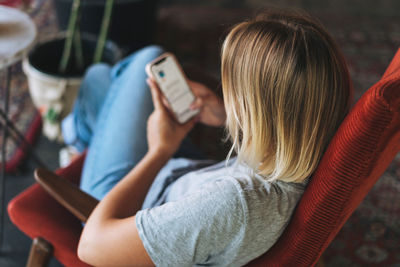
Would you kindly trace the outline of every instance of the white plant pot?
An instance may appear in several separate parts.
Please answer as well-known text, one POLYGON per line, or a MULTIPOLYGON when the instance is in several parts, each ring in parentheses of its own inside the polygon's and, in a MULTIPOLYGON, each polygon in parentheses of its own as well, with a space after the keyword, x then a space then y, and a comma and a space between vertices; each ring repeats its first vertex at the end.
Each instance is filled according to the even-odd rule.
MULTIPOLYGON (((43 123, 43 134, 51 140, 62 141, 62 137, 60 124, 62 119, 68 115, 71 111, 80 86, 85 69, 91 64, 97 40, 95 36, 88 34, 82 34, 82 47, 84 64, 84 68, 80 70, 74 69, 75 64, 74 52, 71 50, 71 61, 65 75, 58 72, 59 63, 64 45, 65 35, 61 34, 46 41, 39 43, 29 54, 23 61, 23 70, 28 79, 29 89, 34 105, 37 107, 42 115, 43 123)), ((112 65, 121 58, 121 50, 112 42, 107 40, 102 61, 112 65)))
POLYGON ((32 66, 26 57, 23 61, 23 70, 28 78, 29 91, 34 104, 38 109, 42 115, 43 119, 43 134, 51 140, 62 141, 61 134, 60 123, 55 123, 45 118, 49 111, 52 110, 59 115, 60 120, 70 113, 79 88, 83 78, 69 77, 58 77, 44 73, 32 66))

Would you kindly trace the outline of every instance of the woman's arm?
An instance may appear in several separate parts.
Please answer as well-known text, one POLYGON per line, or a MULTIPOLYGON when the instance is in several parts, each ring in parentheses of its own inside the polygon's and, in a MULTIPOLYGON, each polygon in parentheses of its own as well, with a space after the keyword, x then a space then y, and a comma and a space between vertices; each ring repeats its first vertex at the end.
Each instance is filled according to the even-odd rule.
POLYGON ((190 121, 183 125, 175 122, 163 105, 159 90, 153 81, 148 81, 151 89, 155 109, 149 118, 147 128, 147 135, 149 150, 145 156, 106 196, 98 205, 89 218, 84 228, 78 247, 78 254, 81 259, 89 264, 98 266, 105 265, 129 265, 152 266, 153 263, 144 248, 136 227, 135 214, 140 209, 148 190, 156 175, 178 148, 183 139, 194 125, 195 120, 190 121))
POLYGON ((78 249, 78 254, 81 259, 89 264, 97 266, 104 265, 131 265, 135 263, 142 266, 152 266, 153 264, 144 248, 136 228, 135 218, 134 214, 140 209, 146 194, 152 182, 159 171, 169 158, 161 154, 147 153, 143 159, 128 174, 121 182, 117 184, 103 200, 98 205, 91 215, 83 231, 78 249))

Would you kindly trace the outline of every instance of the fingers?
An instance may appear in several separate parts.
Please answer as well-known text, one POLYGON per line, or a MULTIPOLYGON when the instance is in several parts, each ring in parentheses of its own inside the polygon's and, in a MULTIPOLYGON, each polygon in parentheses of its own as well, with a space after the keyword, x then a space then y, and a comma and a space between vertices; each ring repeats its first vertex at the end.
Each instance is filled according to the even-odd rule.
POLYGON ((198 97, 195 99, 196 100, 192 102, 190 106, 190 109, 193 110, 202 108, 202 107, 204 104, 204 102, 202 98, 198 97))
POLYGON ((145 82, 149 85, 152 97, 153 102, 155 109, 165 109, 165 108, 162 102, 162 95, 159 88, 158 87, 154 80, 147 78, 145 82))
POLYGON ((189 80, 187 80, 188 84, 190 87, 192 91, 196 96, 207 95, 209 93, 209 89, 204 85, 200 83, 189 80))
MULTIPOLYGON (((167 101, 163 96, 158 86, 155 81, 150 78, 147 78, 146 81, 150 88, 151 93, 153 102, 155 109, 158 109, 163 111, 167 113, 169 113, 169 112, 166 107, 169 107, 169 103, 167 101)), ((189 121, 182 125, 181 125, 185 130, 190 131, 198 120, 199 120, 198 116, 189 121)), ((203 105, 203 100, 199 98, 192 103, 192 106, 194 103, 194 108, 192 109, 197 109, 203 105)))
POLYGON ((167 107, 168 110, 172 110, 172 108, 167 100, 163 95, 162 97, 162 103, 163 103, 165 107, 167 107))

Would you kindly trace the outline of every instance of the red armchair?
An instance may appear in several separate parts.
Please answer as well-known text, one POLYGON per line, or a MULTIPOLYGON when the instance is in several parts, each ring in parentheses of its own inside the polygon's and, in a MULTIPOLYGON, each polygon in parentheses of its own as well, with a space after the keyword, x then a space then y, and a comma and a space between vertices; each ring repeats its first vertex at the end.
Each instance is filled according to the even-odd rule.
MULTIPOLYGON (((393 159, 400 149, 400 48, 381 80, 369 89, 351 110, 331 142, 295 211, 289 224, 281 237, 269 251, 249 264, 249 266, 313 266, 340 229, 393 159)), ((81 228, 80 221, 51 197, 38 185, 34 185, 16 197, 9 203, 8 210, 11 220, 24 232, 32 238, 42 237, 42 241, 33 246, 31 255, 44 255, 36 252, 49 251, 50 246, 54 247, 54 256, 66 266, 87 266, 77 258, 76 250, 81 228)), ((37 175, 42 184, 65 205, 66 196, 54 190, 59 183, 66 191, 78 189, 54 174, 41 170, 37 175)), ((57 171, 58 175, 77 183, 79 179, 84 155, 66 168, 57 171)), ((79 212, 79 207, 71 208, 77 216, 90 211, 79 212)), ((36 257, 30 257, 31 264, 36 257)), ((96 204, 92 203, 89 208, 96 204)))

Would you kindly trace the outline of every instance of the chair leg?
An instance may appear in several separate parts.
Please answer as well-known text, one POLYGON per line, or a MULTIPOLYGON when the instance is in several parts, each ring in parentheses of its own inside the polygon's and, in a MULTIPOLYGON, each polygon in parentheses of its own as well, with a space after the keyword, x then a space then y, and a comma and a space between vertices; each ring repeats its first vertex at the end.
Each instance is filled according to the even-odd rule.
POLYGON ((53 247, 49 242, 44 239, 40 237, 38 237, 33 240, 28 260, 27 267, 43 267, 47 266, 53 251, 53 247))

